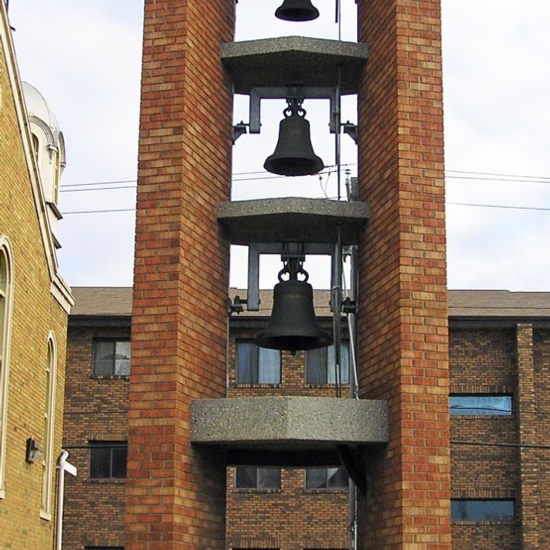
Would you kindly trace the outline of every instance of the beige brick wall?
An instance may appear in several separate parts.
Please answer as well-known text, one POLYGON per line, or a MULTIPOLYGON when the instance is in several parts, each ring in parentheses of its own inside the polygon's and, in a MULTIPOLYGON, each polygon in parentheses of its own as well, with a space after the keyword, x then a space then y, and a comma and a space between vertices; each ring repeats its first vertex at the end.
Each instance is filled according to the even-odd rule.
MULTIPOLYGON (((38 217, 15 111, 14 100, 7 74, 5 53, 0 49, 0 87, 2 99, 0 105, 0 234, 7 236, 11 244, 14 268, 14 283, 7 430, 6 485, 5 498, 0 500, 0 548, 51 548, 53 544, 55 513, 49 521, 40 518, 42 482, 42 469, 39 463, 30 465, 25 462, 25 445, 27 437, 35 437, 42 448, 44 429, 44 415, 46 404, 46 369, 48 353, 48 338, 51 331, 57 344, 57 362, 55 422, 53 461, 58 460, 61 450, 67 315, 50 293, 50 281, 42 235, 39 230, 38 217)), ((52 470, 53 482, 53 495, 52 508, 55 512, 56 482, 55 463, 52 470)))

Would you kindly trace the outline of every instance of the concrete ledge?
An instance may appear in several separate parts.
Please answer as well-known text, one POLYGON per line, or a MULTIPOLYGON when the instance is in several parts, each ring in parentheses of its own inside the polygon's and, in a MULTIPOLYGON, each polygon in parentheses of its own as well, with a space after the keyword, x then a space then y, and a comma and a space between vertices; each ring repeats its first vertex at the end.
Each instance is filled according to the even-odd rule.
POLYGON ((362 67, 368 59, 367 45, 359 43, 294 36, 247 41, 224 43, 221 48, 221 59, 231 74, 235 88, 235 94, 249 94, 252 87, 278 87, 282 85, 300 83, 306 87, 334 87, 338 81, 338 71, 341 70, 341 94, 356 94, 362 67))
POLYGON ((279 242, 297 240, 318 243, 337 243, 338 227, 341 231, 343 245, 358 244, 362 230, 371 214, 367 203, 356 201, 338 201, 332 200, 294 197, 278 198, 227 202, 219 205, 217 213, 218 221, 228 229, 230 241, 234 244, 248 244, 254 242, 279 242))
POLYGON ((294 396, 290 397, 271 397, 216 399, 194 401, 192 405, 192 444, 222 445, 229 448, 240 448, 290 450, 319 451, 339 445, 347 445, 352 447, 387 443, 389 439, 387 402, 379 400, 360 400, 294 396))

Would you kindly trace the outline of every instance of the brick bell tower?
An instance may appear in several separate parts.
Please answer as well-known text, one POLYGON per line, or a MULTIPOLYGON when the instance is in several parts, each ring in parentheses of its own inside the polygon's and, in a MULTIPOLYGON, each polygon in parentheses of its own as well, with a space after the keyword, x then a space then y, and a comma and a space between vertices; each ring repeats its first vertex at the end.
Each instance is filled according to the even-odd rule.
MULTIPOLYGON (((450 549, 450 479, 441 52, 440 0, 357 0, 359 41, 354 43, 296 36, 234 43, 235 0, 145 0, 132 334, 126 527, 126 549, 225 549, 225 467, 236 464, 295 466, 344 464, 358 488, 358 535, 349 547, 376 549, 450 549), (226 399, 229 257, 230 243, 249 246, 248 310, 257 308, 259 256, 264 253, 295 255, 328 254, 333 260, 334 341, 338 344, 342 308, 338 279, 343 247, 356 247, 358 252, 356 297, 358 399, 314 398, 226 399), (249 132, 259 132, 260 101, 277 97, 300 102, 312 97, 331 100, 333 133, 343 132, 337 109, 340 95, 358 94, 357 124, 348 129, 358 146, 358 195, 349 201, 299 198, 230 202, 232 145, 243 128, 232 123, 233 93, 250 96, 249 132), (347 418, 345 423, 329 422, 332 417, 347 418)), ((333 1, 316 0, 318 10, 334 10, 333 1)))

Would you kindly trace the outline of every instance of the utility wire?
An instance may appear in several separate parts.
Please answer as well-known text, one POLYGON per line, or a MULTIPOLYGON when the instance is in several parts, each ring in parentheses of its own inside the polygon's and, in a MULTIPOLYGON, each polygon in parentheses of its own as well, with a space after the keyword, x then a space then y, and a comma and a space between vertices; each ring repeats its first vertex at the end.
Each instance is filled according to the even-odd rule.
MULTIPOLYGON (((459 171, 447 170, 445 174, 447 178, 453 179, 493 181, 506 181, 516 183, 535 183, 550 184, 550 177, 542 176, 515 175, 483 172, 459 171)), ((63 185, 59 192, 107 191, 127 189, 136 189, 137 180, 114 180, 112 181, 79 183, 63 185), (125 183, 132 183, 132 186, 119 186, 125 183), (118 187, 104 187, 116 185, 118 187)), ((471 203, 457 202, 447 202, 449 206, 502 209, 500 210, 534 211, 545 212, 550 211, 550 207, 538 207, 471 203)), ((265 175, 265 171, 238 172, 233 176, 250 176, 259 175, 259 177, 253 177, 233 178, 233 182, 270 180, 283 178, 286 176, 265 175)), ((108 209, 64 212, 63 215, 112 213, 134 211, 135 207, 126 209, 108 209)), ((336 166, 326 166, 327 169, 320 172, 319 177, 323 175, 327 176, 327 184, 329 176, 336 171, 336 166)), ((342 164, 342 167, 356 166, 356 163, 342 164)))
MULTIPOLYGON (((482 208, 505 209, 510 210, 517 210, 538 211, 543 212, 550 211, 550 207, 527 207, 521 206, 499 205, 468 203, 458 203, 450 202, 446 205, 451 206, 475 207, 482 208)), ((63 215, 84 214, 112 213, 115 212, 126 212, 135 211, 135 208, 129 208, 125 209, 115 209, 99 210, 79 211, 63 212, 63 215)))
MULTIPOLYGON (((505 181, 521 183, 546 183, 550 184, 550 176, 535 176, 494 173, 453 170, 445 170, 446 178, 453 179, 493 181, 505 181)), ((93 182, 66 184, 62 185, 60 191, 68 191, 67 188, 103 185, 114 185, 128 183, 137 183, 137 179, 128 179, 126 180, 110 180, 93 182)), ((264 171, 248 171, 235 173, 233 181, 252 181, 255 179, 273 179, 285 177, 286 176, 266 176, 264 171), (239 176, 252 176, 258 175, 262 176, 258 178, 239 178, 239 176)), ((323 174, 335 172, 335 166, 330 165, 320 173, 323 174)), ((343 167, 350 167, 357 166, 357 163, 348 163, 340 165, 343 167)))

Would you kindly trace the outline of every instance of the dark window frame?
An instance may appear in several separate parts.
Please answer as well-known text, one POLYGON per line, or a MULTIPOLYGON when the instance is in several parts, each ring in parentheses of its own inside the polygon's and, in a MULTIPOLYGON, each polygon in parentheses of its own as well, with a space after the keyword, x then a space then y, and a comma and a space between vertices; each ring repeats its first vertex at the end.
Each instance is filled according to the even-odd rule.
POLYGON ((94 338, 92 345, 92 375, 95 377, 129 377, 131 368, 131 343, 129 338, 94 338), (116 350, 119 344, 123 344, 128 346, 128 351, 127 358, 120 360, 129 363, 123 372, 117 372, 117 353, 123 353, 116 350), (111 355, 112 359, 111 364, 106 368, 108 354, 103 359, 99 359, 100 347, 112 344, 113 348, 111 355))
POLYGON ((238 339, 236 342, 236 368, 235 379, 237 384, 254 385, 280 385, 282 377, 282 370, 281 351, 262 348, 256 345, 252 339, 238 339), (271 373, 269 369, 265 371, 261 368, 264 364, 262 360, 262 356, 267 359, 270 355, 272 360, 277 359, 276 371, 277 377, 267 376, 271 373), (248 363, 244 362, 248 359, 248 363))
POLYGON ((95 440, 89 442, 89 478, 95 480, 125 480, 127 477, 127 469, 128 447, 127 441, 111 441, 95 440))

